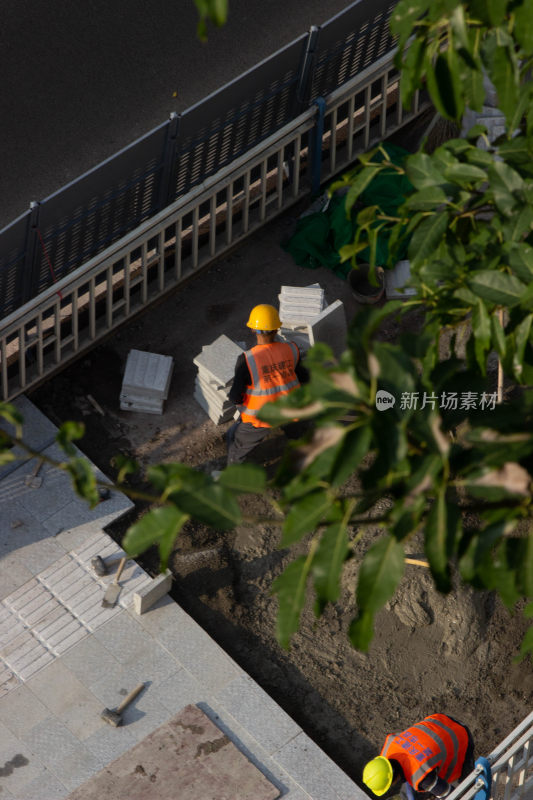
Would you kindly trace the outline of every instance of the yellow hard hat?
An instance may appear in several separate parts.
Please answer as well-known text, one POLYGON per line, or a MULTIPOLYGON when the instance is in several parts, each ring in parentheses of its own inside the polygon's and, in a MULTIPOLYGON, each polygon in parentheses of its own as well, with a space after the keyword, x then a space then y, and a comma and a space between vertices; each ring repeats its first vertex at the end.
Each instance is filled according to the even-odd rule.
POLYGON ((393 770, 389 759, 383 756, 378 756, 366 764, 363 771, 363 782, 375 795, 380 796, 384 794, 391 786, 393 777, 393 770))
POLYGON ((278 312, 272 305, 265 304, 261 304, 254 307, 250 313, 249 319, 246 326, 257 331, 271 331, 276 330, 281 327, 281 321, 278 312))

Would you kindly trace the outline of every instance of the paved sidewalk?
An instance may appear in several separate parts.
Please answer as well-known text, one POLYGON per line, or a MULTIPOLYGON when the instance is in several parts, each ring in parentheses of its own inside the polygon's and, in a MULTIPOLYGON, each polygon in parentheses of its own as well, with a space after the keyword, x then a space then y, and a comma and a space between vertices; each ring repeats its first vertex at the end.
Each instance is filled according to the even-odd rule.
MULTIPOLYGON (((42 486, 32 489, 24 482, 35 464, 26 460, 0 468, 0 775, 1 800, 61 800, 166 723, 187 706, 195 704, 287 800, 363 800, 367 796, 342 772, 276 703, 167 595, 145 614, 137 616, 132 605, 133 594, 152 580, 134 561, 128 562, 122 576, 123 587, 116 607, 103 610, 100 599, 113 575, 98 579, 89 563, 94 554, 109 556, 124 552, 102 529, 129 511, 133 504, 118 492, 92 510, 75 496, 65 476, 45 465, 40 472, 42 486), (137 683, 146 682, 146 688, 124 713, 123 726, 114 729, 100 719, 104 707, 114 708, 137 683)), ((25 397, 16 402, 25 418, 24 439, 35 448, 60 456, 53 440, 57 429, 25 397)), ((220 800, 206 794, 202 800, 220 800)))

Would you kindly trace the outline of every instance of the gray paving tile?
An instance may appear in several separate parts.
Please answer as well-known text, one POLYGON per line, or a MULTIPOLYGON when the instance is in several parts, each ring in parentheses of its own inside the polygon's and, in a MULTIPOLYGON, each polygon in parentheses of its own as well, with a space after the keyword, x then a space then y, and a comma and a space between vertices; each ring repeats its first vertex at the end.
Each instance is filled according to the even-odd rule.
POLYGON ((347 774, 330 759, 324 752, 322 755, 322 762, 319 768, 319 777, 327 782, 336 792, 340 800, 367 800, 368 796, 365 792, 356 785, 347 774))
POLYGON ((90 686, 100 681, 114 672, 118 672, 121 668, 120 664, 111 652, 91 634, 73 647, 61 657, 62 661, 85 686, 90 686))
POLYGON ((140 682, 136 676, 130 670, 126 670, 119 662, 115 661, 107 673, 98 680, 88 686, 90 691, 102 704, 102 711, 104 707, 113 708, 119 705, 126 695, 140 682))
POLYGON ((313 319, 309 323, 309 334, 311 345, 319 341, 328 344, 332 349, 336 357, 340 356, 345 348, 347 329, 346 318, 342 301, 338 300, 325 309, 313 319))
POLYGON ((0 599, 1 601, 30 580, 32 576, 31 572, 24 564, 19 555, 17 550, 0 559, 0 599))
MULTIPOLYGON (((34 489, 27 487, 20 495, 21 504, 41 521, 47 519, 70 502, 75 496, 69 476, 52 465, 44 463, 39 472, 39 477, 42 482, 39 488, 34 489)), ((28 464, 23 470, 27 473, 31 472, 32 464, 28 464)), ((51 454, 55 455, 55 447, 51 454)), ((52 452, 48 449, 47 454, 52 452)))
POLYGON ((176 674, 180 669, 180 665, 174 657, 165 649, 155 642, 151 644, 125 661, 123 665, 126 670, 130 670, 132 674, 136 676, 139 681, 148 680, 154 685, 158 685, 171 676, 176 674))
POLYGON ((284 769, 288 772, 297 783, 308 792, 308 782, 311 776, 320 771, 320 767, 324 753, 305 733, 301 732, 273 755, 273 759, 284 769))
POLYGON ((165 595, 145 613, 141 615, 136 614, 132 608, 128 610, 133 619, 144 628, 161 643, 164 636, 169 634, 172 639, 174 633, 178 639, 186 634, 187 630, 197 624, 170 596, 165 595))
POLYGON ((56 659, 52 664, 42 670, 27 682, 27 686, 39 699, 77 739, 84 740, 98 730, 101 724, 100 715, 102 709, 100 701, 77 679, 74 674, 60 659, 56 659))
POLYGON ((21 737, 34 726, 50 715, 50 711, 25 684, 21 684, 10 691, 0 702, 0 720, 16 737, 21 737))
POLYGON ((55 766, 61 760, 78 751, 80 744, 78 739, 55 717, 49 716, 36 725, 23 735, 22 740, 55 775, 55 766))
POLYGON ((13 794, 22 792, 23 788, 28 784, 39 777, 44 769, 44 763, 39 758, 32 747, 25 741, 13 735, 6 726, 0 723, 0 764, 3 768, 2 787, 13 794))
POLYGON ((187 635, 170 642, 165 642, 165 645, 185 668, 199 680, 209 693, 216 693, 233 680, 243 673, 229 657, 197 624, 191 628, 187 628, 187 635))
POLYGON ((37 518, 24 506, 19 498, 8 498, 5 486, 0 482, 0 506, 2 510, 2 519, 0 525, 2 536, 0 542, 0 558, 3 558, 17 551, 20 547, 27 546, 34 542, 44 538, 48 535, 43 529, 37 518))
POLYGON ((270 754, 279 749, 286 743, 295 737, 301 730, 297 724, 248 676, 242 675, 215 694, 215 698, 230 712, 232 716, 248 730, 266 750, 270 754))
POLYGON ((60 558, 64 555, 64 549, 52 538, 48 537, 19 549, 19 557, 22 563, 33 575, 37 575, 42 569, 60 558))
POLYGON ((188 670, 182 668, 165 680, 151 687, 151 696, 167 709, 171 713, 175 714, 187 705, 192 704, 196 704, 207 699, 207 695, 206 691, 202 686, 188 670))
POLYGON ((113 728, 102 721, 101 729, 85 740, 84 745, 96 758, 105 760, 105 763, 109 763, 117 758, 136 744, 138 740, 132 726, 113 728))
POLYGON ((119 662, 124 663, 154 645, 154 640, 126 611, 122 610, 108 622, 95 631, 94 635, 115 657, 119 662))
POLYGON ((115 520, 119 518, 131 508, 132 504, 122 495, 114 494, 110 499, 100 503, 94 509, 90 509, 88 504, 81 499, 72 500, 62 508, 43 522, 43 526, 52 536, 68 530, 77 530, 81 528, 88 534, 97 533, 115 520))
POLYGON ((67 754, 62 758, 50 766, 50 770, 60 782, 65 785, 68 791, 72 791, 93 776, 102 770, 109 761, 106 757, 94 754, 83 745, 79 745, 74 751, 67 754))
MULTIPOLYGON (((62 800, 67 794, 69 790, 50 772, 44 767, 38 778, 25 785, 20 792, 7 796, 7 800, 12 797, 16 800, 62 800)), ((3 790, 0 796, 2 800, 6 800, 3 790)))

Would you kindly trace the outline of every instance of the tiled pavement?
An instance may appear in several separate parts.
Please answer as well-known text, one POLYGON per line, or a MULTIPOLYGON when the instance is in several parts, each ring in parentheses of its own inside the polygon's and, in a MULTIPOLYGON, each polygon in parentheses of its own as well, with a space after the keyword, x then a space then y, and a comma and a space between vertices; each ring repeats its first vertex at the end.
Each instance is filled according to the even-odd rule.
MULTIPOLYGON (((112 575, 98 579, 90 567, 90 557, 123 552, 101 529, 128 511, 132 504, 118 492, 92 510, 75 497, 64 475, 44 466, 39 475, 44 479, 39 489, 31 489, 24 483, 34 464, 26 462, 14 469, 12 464, 0 469, 0 793, 2 800, 61 800, 188 705, 195 703, 266 776, 286 800, 363 800, 367 796, 315 745, 286 713, 167 595, 141 617, 132 610, 132 594, 151 579, 135 562, 128 562, 122 576, 123 587, 116 608, 102 609, 101 598, 112 575), (116 707, 126 693, 143 680, 147 689, 125 710, 123 726, 113 729, 99 718, 104 707, 116 707)), ((37 449, 47 447, 53 452, 54 426, 24 397, 18 402, 26 420, 25 439, 37 449)))

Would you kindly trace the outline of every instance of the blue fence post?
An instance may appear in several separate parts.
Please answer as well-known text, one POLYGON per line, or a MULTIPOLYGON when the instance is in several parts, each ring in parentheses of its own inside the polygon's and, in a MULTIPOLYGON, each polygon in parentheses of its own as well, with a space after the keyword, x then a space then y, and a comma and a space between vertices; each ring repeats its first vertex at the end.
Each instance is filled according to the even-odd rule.
POLYGON ((475 761, 477 777, 476 787, 481 782, 477 792, 472 800, 490 800, 492 784, 492 774, 490 762, 485 757, 480 757, 475 761))
POLYGON ((316 105, 318 110, 315 125, 312 134, 311 163, 311 188, 313 196, 317 196, 320 190, 322 158, 322 148, 324 129, 324 119, 326 107, 326 102, 324 98, 320 97, 313 100, 313 105, 316 105))
POLYGON ((174 200, 177 168, 176 160, 177 144, 179 134, 180 116, 177 112, 171 112, 168 124, 168 128, 162 161, 162 170, 159 197, 158 200, 158 211, 160 211, 174 200))
POLYGON ((35 296, 38 285, 38 266, 40 253, 37 230, 39 226, 40 203, 33 201, 30 204, 31 213, 28 222, 25 251, 24 266, 23 272, 17 276, 21 284, 17 289, 17 296, 22 297, 22 304, 26 303, 35 296))
POLYGON ((295 115, 299 114, 308 107, 311 90, 311 77, 314 65, 314 56, 317 45, 319 33, 319 28, 314 25, 310 27, 306 44, 302 60, 300 65, 296 90, 296 102, 295 115))

